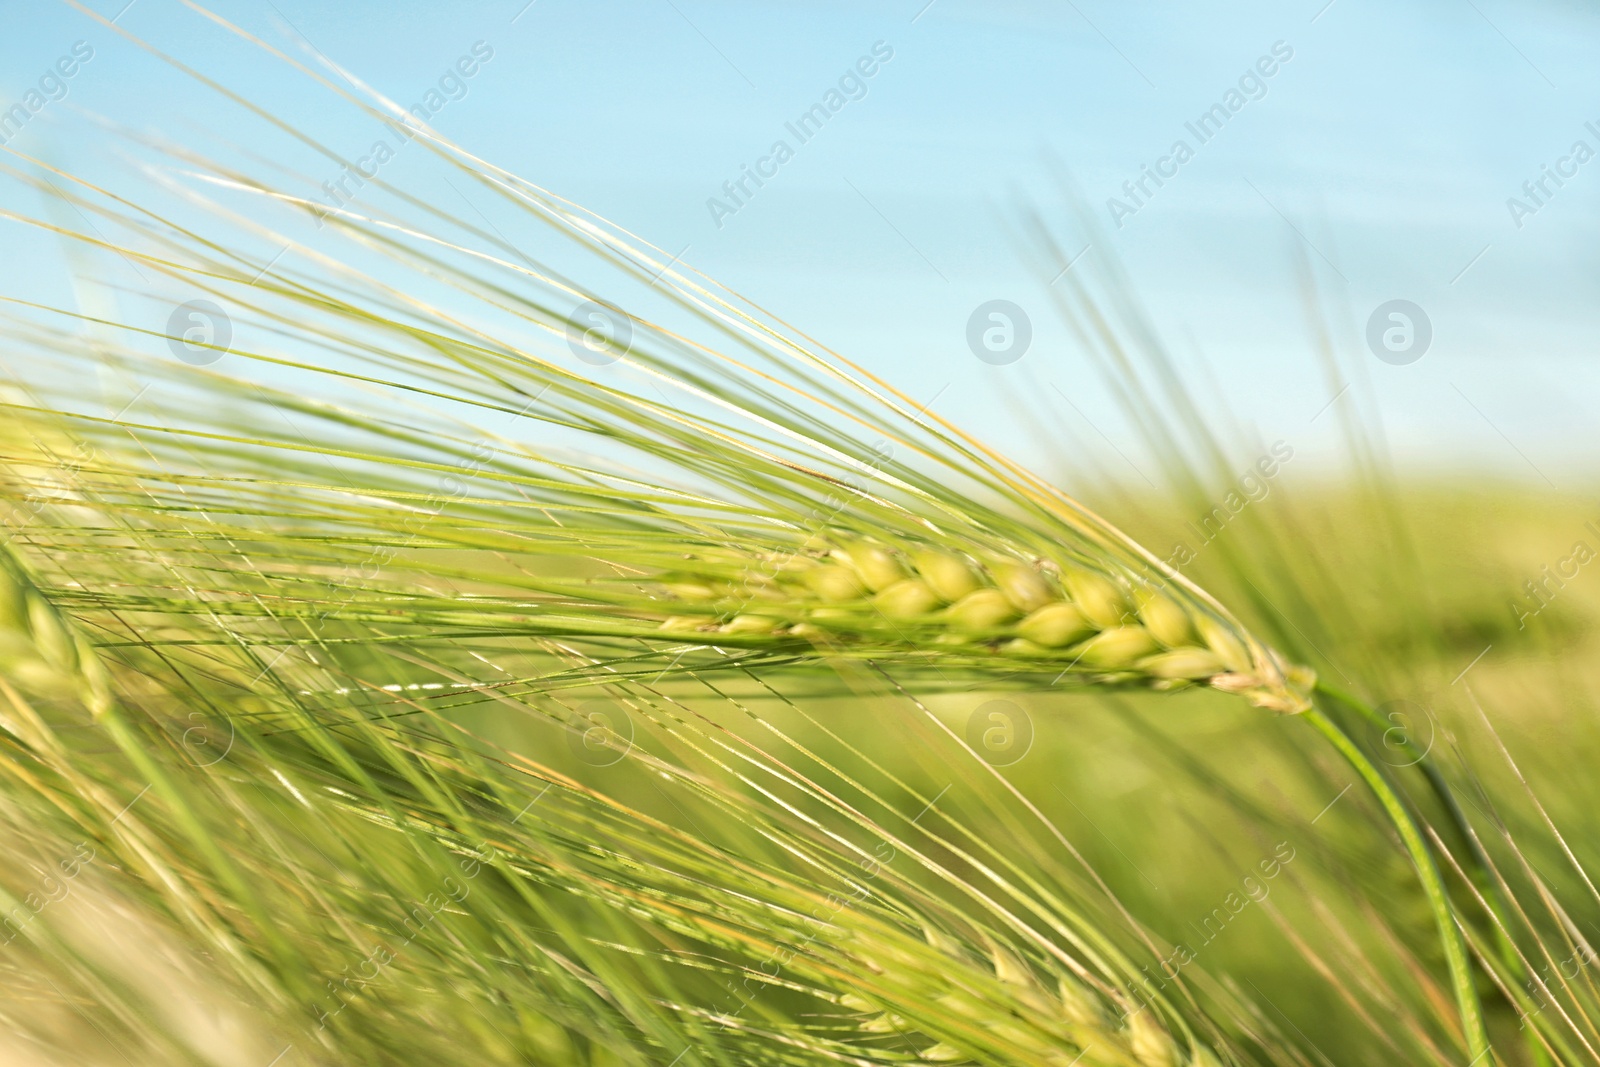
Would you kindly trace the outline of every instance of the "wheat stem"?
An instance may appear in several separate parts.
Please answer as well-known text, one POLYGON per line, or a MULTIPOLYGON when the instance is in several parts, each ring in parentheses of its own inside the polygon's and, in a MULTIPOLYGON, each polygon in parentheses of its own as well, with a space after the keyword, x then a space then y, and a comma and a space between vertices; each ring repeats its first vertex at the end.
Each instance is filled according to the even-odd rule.
MULTIPOLYGON (((1408 734, 1401 733, 1400 747, 1423 773, 1431 789, 1468 851, 1470 862, 1464 868, 1465 873, 1476 886, 1485 910, 1490 913, 1493 939, 1503 962, 1519 982, 1526 983, 1530 977, 1521 955, 1508 934, 1507 911, 1503 892, 1492 876, 1490 860, 1467 820, 1464 812, 1430 752, 1420 749, 1408 734)), ((1367 723, 1388 733, 1389 725, 1369 703, 1319 678, 1314 688, 1349 708, 1367 723)), ((1540 1067, 1549 1067, 1552 1061, 1532 1030, 1526 1032, 1526 1039, 1533 1062, 1540 1067)))
POLYGON ((1492 1067, 1492 1053, 1463 937, 1456 924, 1456 916, 1437 866, 1409 810, 1379 769, 1338 725, 1315 705, 1304 716, 1346 759, 1371 789, 1399 834, 1403 845, 1417 872, 1435 920, 1448 968, 1471 1064, 1492 1067))

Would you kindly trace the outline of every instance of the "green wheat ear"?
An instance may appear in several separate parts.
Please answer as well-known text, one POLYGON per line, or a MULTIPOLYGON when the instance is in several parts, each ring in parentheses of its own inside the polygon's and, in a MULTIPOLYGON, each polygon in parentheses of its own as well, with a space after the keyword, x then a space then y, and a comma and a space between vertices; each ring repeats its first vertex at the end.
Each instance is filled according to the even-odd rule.
POLYGON ((76 698, 97 718, 111 709, 111 683, 98 654, 38 588, 8 546, 0 545, 0 675, 27 695, 52 698, 76 698))
POLYGON ((1287 714, 1307 710, 1315 677, 1309 669, 1287 666, 1280 657, 1195 601, 1161 591, 1139 576, 1115 570, 1113 561, 1071 562, 1046 558, 979 558, 944 545, 814 540, 800 553, 753 563, 700 561, 662 579, 661 631, 744 647, 800 642, 835 653, 898 657, 925 651, 980 664, 984 658, 1054 671, 1091 684, 1137 684, 1168 692, 1202 684, 1245 696, 1259 706, 1287 714))

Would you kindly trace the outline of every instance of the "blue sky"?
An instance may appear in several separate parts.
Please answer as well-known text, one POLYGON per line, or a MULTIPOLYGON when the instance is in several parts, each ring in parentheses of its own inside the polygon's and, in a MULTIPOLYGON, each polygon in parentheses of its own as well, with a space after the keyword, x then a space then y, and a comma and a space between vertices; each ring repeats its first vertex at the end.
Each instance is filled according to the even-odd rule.
MULTIPOLYGON (((1068 440, 1134 446, 1093 371, 1049 311, 1046 281, 1025 263, 1011 234, 1017 203, 1033 202, 1066 233, 1072 230, 1055 178, 1065 167, 1104 228, 1094 252, 1118 258, 1177 356, 1200 373, 1262 441, 1290 440, 1308 473, 1335 456, 1334 419, 1319 415, 1335 392, 1314 357, 1294 262, 1303 257, 1342 316, 1337 337, 1370 377, 1396 460, 1415 469, 1486 470, 1578 492, 1600 456, 1600 370, 1595 369, 1600 160, 1587 161, 1516 225, 1506 203, 1583 140, 1600 152, 1600 75, 1600 14, 1577 4, 1459 0, 1391 5, 1365 0, 1222 4, 992 3, 725 4, 691 0, 387 3, 217 2, 214 9, 291 51, 311 45, 404 103, 418 99, 479 41, 494 52, 432 122, 451 139, 624 225, 934 403, 938 411, 1023 454, 1032 447, 1005 411, 1007 393, 1028 395, 1068 440), (974 308, 991 299, 1011 300, 1031 316, 1033 344, 1018 363, 993 367, 968 351, 965 327, 974 308), (1363 331, 1371 311, 1394 298, 1415 302, 1431 321, 1433 341, 1420 361, 1392 366, 1366 352, 1363 331), (786 129, 877 45, 894 53, 804 145, 786 129), (1293 53, 1204 145, 1186 129, 1279 44, 1293 53), (1195 154, 1116 229, 1106 203, 1183 138, 1195 154), (718 218, 706 203, 784 138, 795 153, 736 213, 718 218)), ((86 167, 106 167, 78 112, 177 137, 242 130, 235 110, 62 4, 9 1, 0 51, 0 108, 20 100, 81 39, 96 51, 12 144, 86 167)), ((135 0, 118 23, 271 107, 340 150, 358 154, 374 125, 170 0, 135 0)), ((10 291, 44 292, 52 283, 25 237, 0 271, 10 291)), ((430 161, 418 152, 386 164, 385 177, 428 190, 430 161)), ((94 10, 115 15, 126 0, 95 0, 94 10)))

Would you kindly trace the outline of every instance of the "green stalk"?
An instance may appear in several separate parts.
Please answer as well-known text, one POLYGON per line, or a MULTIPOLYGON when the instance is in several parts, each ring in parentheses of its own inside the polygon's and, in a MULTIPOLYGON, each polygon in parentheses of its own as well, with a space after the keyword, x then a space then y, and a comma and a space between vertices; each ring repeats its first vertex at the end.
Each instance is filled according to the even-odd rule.
MULTIPOLYGON (((1528 982, 1529 974, 1516 948, 1505 931, 1510 928, 1504 896, 1494 878, 1489 860, 1451 789, 1429 752, 1419 749, 1409 736, 1402 734, 1401 748, 1414 759, 1467 849, 1471 862, 1465 866, 1494 919, 1492 934, 1503 963, 1520 983, 1528 982)), ((1317 690, 1349 708, 1367 723, 1385 731, 1389 728, 1375 708, 1363 700, 1318 678, 1317 690)), ((1528 1043, 1533 1062, 1541 1067, 1548 1067, 1553 1062, 1530 1029, 1528 1043)))
MULTIPOLYGON (((1495 898, 1495 912, 1500 915, 1499 893, 1493 882, 1488 859, 1474 835, 1454 794, 1429 753, 1418 748, 1409 736, 1402 735, 1400 748, 1411 757, 1427 779, 1431 789, 1443 808, 1472 858, 1474 881, 1495 898)), ((1315 689, 1349 708, 1370 725, 1386 732, 1391 728, 1371 705, 1352 694, 1333 686, 1319 677, 1315 689)))
POLYGON ((1314 707, 1303 716, 1335 746, 1369 786, 1399 833, 1405 848, 1416 869, 1435 919, 1446 958, 1471 1064, 1492 1065, 1492 1052, 1475 986, 1464 940, 1456 924, 1454 911, 1438 868, 1411 814, 1386 778, 1344 731, 1318 708, 1314 707))

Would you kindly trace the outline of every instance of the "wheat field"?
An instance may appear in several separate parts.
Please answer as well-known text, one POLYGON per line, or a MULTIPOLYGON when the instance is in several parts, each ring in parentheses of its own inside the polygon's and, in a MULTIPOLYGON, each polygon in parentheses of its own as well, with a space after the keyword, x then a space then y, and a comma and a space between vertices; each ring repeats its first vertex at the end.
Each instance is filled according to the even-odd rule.
MULTIPOLYGON (((1012 221, 1076 346, 1107 377, 1161 464, 1159 485, 1117 481, 1065 447, 1028 466, 921 404, 859 354, 837 352, 650 243, 448 138, 355 78, 195 9, 339 108, 406 128, 410 146, 535 236, 513 243, 485 216, 450 209, 378 175, 372 196, 331 206, 316 179, 262 152, 232 153, 79 119, 121 162, 94 176, 8 146, 0 218, 64 248, 70 298, 53 305, 3 292, 0 448, 0 806, 5 813, 0 1063, 33 1064, 981 1064, 1134 1067, 1600 1063, 1593 784, 1597 595, 1574 577, 1593 554, 1587 501, 1489 480, 1416 484, 1387 463, 1373 411, 1355 401, 1343 425, 1347 465, 1313 480, 1275 476, 1293 453, 1250 440, 1173 365, 1111 256, 1074 264, 1074 202, 1030 205, 1012 221), (227 331, 186 329, 205 308, 226 308, 227 331)), ((288 144, 349 164, 276 111, 83 9, 288 144)), ((1361 356, 1328 345, 1328 366, 1355 378, 1361 356)))

